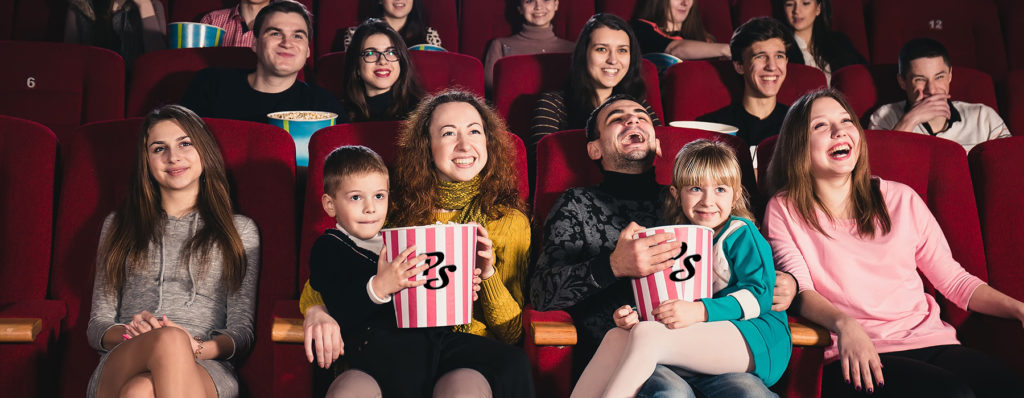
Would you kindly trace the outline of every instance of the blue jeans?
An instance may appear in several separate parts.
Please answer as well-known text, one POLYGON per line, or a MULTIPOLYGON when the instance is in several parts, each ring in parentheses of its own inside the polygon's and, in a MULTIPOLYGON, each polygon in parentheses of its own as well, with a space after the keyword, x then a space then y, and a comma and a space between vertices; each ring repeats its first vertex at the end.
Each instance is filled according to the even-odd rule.
POLYGON ((709 398, 725 397, 750 398, 776 398, 779 396, 767 388, 760 378, 750 373, 729 373, 721 375, 700 375, 684 377, 678 374, 670 366, 658 365, 652 375, 641 388, 637 396, 639 398, 694 398, 698 397, 696 390, 703 396, 709 398))

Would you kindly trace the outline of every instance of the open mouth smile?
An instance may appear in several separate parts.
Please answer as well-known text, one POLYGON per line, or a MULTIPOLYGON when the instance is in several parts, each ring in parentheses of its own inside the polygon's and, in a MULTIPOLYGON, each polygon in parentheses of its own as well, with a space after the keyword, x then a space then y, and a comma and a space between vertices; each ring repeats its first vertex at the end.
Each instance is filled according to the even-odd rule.
POLYGON ((848 143, 840 143, 830 148, 828 152, 828 156, 836 160, 843 160, 849 158, 852 152, 852 146, 848 143))

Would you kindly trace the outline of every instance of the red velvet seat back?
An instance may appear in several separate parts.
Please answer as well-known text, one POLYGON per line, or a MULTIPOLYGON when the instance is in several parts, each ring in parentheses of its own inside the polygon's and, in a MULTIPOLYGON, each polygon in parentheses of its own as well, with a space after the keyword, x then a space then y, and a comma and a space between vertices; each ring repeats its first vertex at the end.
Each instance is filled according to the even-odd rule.
POLYGON ((0 199, 0 248, 0 303, 6 303, 27 299, 44 299, 49 275, 53 220, 54 188, 57 145, 57 138, 48 128, 36 122, 0 115, 0 192, 4 192, 0 199))
MULTIPOLYGON (((51 274, 50 297, 66 302, 68 313, 64 325, 61 379, 62 396, 81 396, 99 356, 88 346, 85 335, 90 309, 98 238, 104 218, 117 207, 126 195, 136 156, 136 143, 142 119, 133 119, 91 124, 81 127, 62 148, 62 182, 54 246, 53 270, 51 274)), ((206 119, 220 146, 226 165, 236 212, 251 217, 260 229, 261 263, 255 331, 257 339, 253 352, 240 368, 243 395, 270 397, 271 367, 270 316, 274 301, 296 296, 294 189, 295 182, 294 145, 286 132, 270 125, 230 120, 206 119)))
MULTIPOLYGON (((538 142, 537 155, 538 166, 533 205, 536 225, 543 226, 548 214, 558 197, 569 188, 594 186, 603 180, 599 162, 589 159, 586 148, 587 142, 584 130, 579 129, 558 132, 544 137, 538 142)), ((736 152, 743 175, 743 185, 749 194, 756 197, 756 188, 749 148, 742 140, 734 136, 693 129, 662 126, 656 128, 656 136, 661 141, 662 157, 655 159, 654 164, 658 184, 671 185, 675 156, 684 145, 698 139, 708 139, 725 142, 736 152)))
MULTIPOLYGON (((377 152, 388 166, 392 167, 397 154, 397 139, 403 122, 393 121, 342 124, 321 129, 314 134, 309 143, 310 161, 306 183, 300 248, 299 285, 305 284, 309 275, 309 257, 313 242, 328 228, 333 228, 336 222, 324 212, 321 201, 323 190, 323 165, 328 154, 338 147, 346 145, 361 145, 366 146, 377 152)), ((515 155, 513 159, 518 175, 520 197, 526 200, 529 194, 527 174, 525 148, 521 140, 516 136, 509 134, 515 155)))
POLYGON ((872 49, 871 59, 876 63, 895 63, 901 47, 911 39, 919 37, 930 37, 944 44, 948 51, 953 65, 972 67, 986 72, 998 81, 1004 78, 1007 71, 1007 59, 997 9, 991 0, 978 0, 967 3, 955 0, 904 0, 900 1, 873 1, 871 5, 872 28, 869 33, 872 49))
MULTIPOLYGON (((344 50, 344 37, 347 28, 358 25, 368 17, 381 17, 376 14, 380 2, 376 0, 320 0, 317 5, 315 31, 314 37, 315 45, 314 57, 319 57, 330 52, 344 50)), ((420 0, 419 6, 422 10, 425 24, 437 30, 442 42, 442 46, 449 51, 455 52, 459 50, 459 36, 455 0, 420 0)), ((410 46, 424 43, 405 43, 410 46)))
MULTIPOLYGON (((734 25, 729 0, 700 0, 699 11, 706 30, 713 35, 716 41, 722 43, 728 43, 731 37, 734 25)), ((604 12, 617 15, 628 21, 632 20, 643 0, 596 0, 595 4, 597 12, 604 12)))
POLYGON ((215 47, 207 48, 173 49, 144 53, 136 59, 130 79, 127 101, 126 116, 145 116, 150 110, 161 105, 179 103, 196 73, 207 67, 219 67, 243 69, 251 69, 256 67, 256 56, 250 48, 240 47, 215 47))
MULTIPOLYGON (((532 117, 538 98, 543 92, 564 89, 571 66, 571 54, 561 53, 520 55, 501 58, 494 66, 494 107, 506 119, 510 131, 521 137, 528 137, 532 117)), ((660 119, 665 121, 662 104, 657 69, 650 61, 642 60, 642 74, 647 90, 646 99, 660 119)))
POLYGON ((1010 73, 1007 80, 1005 109, 1004 116, 1012 134, 1016 136, 1020 136, 1024 135, 1024 70, 1015 70, 1010 73))
MULTIPOLYGON (((966 156, 961 146, 953 141, 914 133, 867 130, 866 134, 872 174, 884 179, 900 182, 911 187, 922 197, 937 220, 956 260, 969 272, 984 280, 988 279, 979 223, 966 156)), ((778 137, 773 137, 762 142, 758 149, 760 175, 766 176, 767 166, 770 162, 778 137)), ((967 313, 948 302, 940 299, 944 319, 957 327, 965 320, 967 313)), ((934 294, 938 295, 926 280, 927 289, 934 294)))
MULTIPOLYGON (((906 99, 906 93, 897 85, 898 67, 894 63, 884 65, 850 65, 833 73, 832 86, 845 94, 856 114, 860 115, 862 123, 866 127, 871 114, 879 107, 886 104, 906 99)), ((953 78, 951 82, 950 91, 953 100, 975 103, 982 103, 998 110, 998 105, 992 79, 988 74, 968 67, 953 67, 953 78)))
MULTIPOLYGON (((479 60, 468 55, 450 52, 424 51, 412 50, 410 54, 411 61, 424 88, 428 93, 437 92, 450 87, 460 87, 480 96, 484 96, 483 66, 479 60)), ((345 52, 335 52, 324 55, 317 61, 318 69, 317 81, 319 85, 332 93, 339 98, 343 98, 346 81, 344 74, 345 66, 345 52)))
POLYGON ((1024 26, 1020 23, 1024 18, 1024 3, 1017 0, 996 0, 998 11, 1001 18, 1001 24, 1005 41, 1009 65, 1013 69, 1020 69, 1024 68, 1024 26))
POLYGON ((118 54, 101 48, 72 44, 10 41, 0 41, 0 52, 10 55, 0 79, 0 114, 18 117, 39 122, 51 129, 62 140, 75 128, 82 124, 95 121, 124 118, 125 73, 124 62, 118 54))
MULTIPOLYGON (((744 83, 742 75, 737 74, 731 61, 689 61, 674 65, 667 70, 662 78, 665 93, 664 100, 665 113, 668 121, 693 120, 700 116, 717 110, 741 99, 743 95, 744 83)), ((779 102, 788 105, 809 91, 826 86, 826 80, 823 73, 814 67, 789 62, 786 77, 777 96, 779 102)))
MULTIPOLYGON (((519 3, 503 0, 473 0, 462 2, 460 12, 460 37, 459 52, 484 60, 489 44, 494 39, 511 35, 520 25, 522 18, 516 8, 519 3)), ((582 0, 561 0, 557 11, 552 21, 555 33, 558 37, 575 42, 584 24, 594 13, 594 1, 582 0)))
POLYGON ((68 5, 68 0, 4 0, 8 4, 2 7, 13 11, 9 14, 0 14, 1 15, 9 15, 12 19, 11 36, 6 38, 28 41, 43 41, 58 42, 63 41, 68 5))

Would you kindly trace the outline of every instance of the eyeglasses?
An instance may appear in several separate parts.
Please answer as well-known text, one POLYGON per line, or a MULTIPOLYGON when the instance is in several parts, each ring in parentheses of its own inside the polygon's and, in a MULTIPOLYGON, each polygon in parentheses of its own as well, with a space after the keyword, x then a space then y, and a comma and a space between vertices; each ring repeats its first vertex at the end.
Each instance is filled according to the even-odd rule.
POLYGON ((396 50, 391 48, 381 51, 374 49, 369 49, 361 51, 361 57, 364 63, 377 63, 382 55, 385 60, 392 62, 396 62, 400 59, 396 50))

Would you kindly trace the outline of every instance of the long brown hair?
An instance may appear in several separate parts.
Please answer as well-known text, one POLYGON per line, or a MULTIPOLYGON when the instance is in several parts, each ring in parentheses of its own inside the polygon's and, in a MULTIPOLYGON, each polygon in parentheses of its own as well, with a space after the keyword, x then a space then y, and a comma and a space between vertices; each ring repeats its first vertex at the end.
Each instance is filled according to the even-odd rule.
MULTIPOLYGON (((736 195, 730 215, 745 218, 755 222, 754 217, 749 208, 747 194, 742 184, 742 173, 735 153, 732 148, 722 142, 703 139, 699 139, 686 144, 677 154, 674 160, 672 186, 678 194, 682 193, 684 187, 702 184, 704 178, 708 178, 720 184, 728 185, 736 195)), ((665 217, 670 223, 677 224, 693 223, 688 220, 681 208, 677 199, 671 195, 665 195, 663 206, 665 217)))
POLYGON ((146 266, 146 258, 150 243, 161 240, 163 219, 160 188, 150 173, 147 144, 150 130, 158 123, 168 121, 176 124, 188 135, 200 158, 203 167, 195 209, 205 223, 186 243, 182 249, 187 268, 195 264, 198 276, 204 273, 209 253, 216 247, 220 249, 225 267, 223 273, 225 285, 233 292, 240 287, 246 268, 246 260, 244 248, 233 221, 233 211, 223 159, 216 141, 203 121, 189 109, 176 105, 167 105, 152 111, 146 117, 137 141, 137 162, 127 197, 115 214, 110 230, 102 245, 106 254, 99 262, 108 285, 115 291, 119 291, 125 283, 127 274, 146 266))
POLYGON ((815 210, 820 209, 832 223, 834 217, 824 205, 816 192, 811 170, 809 142, 811 110, 815 101, 824 98, 831 98, 838 102, 850 116, 859 134, 859 154, 851 177, 852 183, 850 199, 861 237, 875 236, 876 227, 881 227, 883 235, 891 231, 891 221, 876 179, 871 178, 867 143, 864 131, 851 107, 843 94, 832 88, 815 90, 803 96, 792 105, 783 122, 768 171, 768 181, 771 193, 784 196, 806 224, 829 237, 820 224, 815 210))
POLYGON ((405 42, 399 34, 390 27, 387 23, 375 18, 369 18, 361 24, 354 34, 351 44, 345 56, 345 67, 344 74, 346 81, 342 103, 349 111, 350 120, 354 122, 371 120, 371 116, 365 100, 366 92, 365 83, 359 75, 359 71, 364 63, 362 59, 362 47, 366 39, 375 34, 382 34, 387 37, 398 54, 398 62, 400 69, 399 75, 395 82, 390 89, 392 94, 393 101, 387 108, 387 115, 384 120, 399 120, 404 118, 424 95, 424 90, 421 85, 405 42))
POLYGON ((637 13, 637 18, 645 19, 654 23, 663 31, 668 34, 680 36, 684 39, 702 41, 714 40, 714 37, 706 30, 699 12, 699 0, 694 0, 689 10, 686 18, 682 21, 673 21, 681 23, 679 31, 669 31, 668 25, 669 21, 672 17, 670 9, 671 5, 670 0, 648 0, 643 2, 637 13))
POLYGON ((518 174, 513 164, 514 151, 504 122, 498 114, 485 104, 483 99, 471 93, 458 90, 447 90, 424 99, 412 113, 402 128, 398 141, 398 150, 393 173, 394 179, 391 210, 388 225, 407 226, 429 224, 435 220, 434 214, 439 208, 438 184, 441 178, 433 162, 429 128, 435 108, 445 103, 462 102, 474 107, 482 118, 488 160, 479 174, 481 178, 479 196, 483 213, 490 219, 500 218, 508 208, 525 212, 525 205, 518 193, 518 174))

